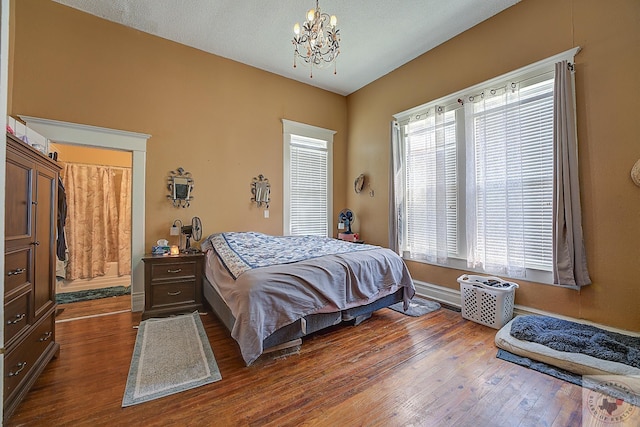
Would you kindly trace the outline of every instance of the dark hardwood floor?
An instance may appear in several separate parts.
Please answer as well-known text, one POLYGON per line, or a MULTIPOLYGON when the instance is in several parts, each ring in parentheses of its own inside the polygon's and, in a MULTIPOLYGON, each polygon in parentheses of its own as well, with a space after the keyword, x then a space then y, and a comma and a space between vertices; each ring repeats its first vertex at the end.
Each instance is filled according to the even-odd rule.
POLYGON ((250 367, 245 367, 236 344, 222 324, 212 313, 201 316, 222 375, 221 381, 157 400, 125 408, 121 404, 141 313, 124 313, 59 322, 56 333, 61 349, 59 357, 51 362, 6 425, 145 426, 183 425, 248 426, 410 426, 580 426, 582 421, 582 391, 579 387, 496 358, 495 330, 463 319, 459 313, 445 309, 415 319, 388 309, 382 309, 358 327, 337 327, 306 339, 298 354, 279 359, 260 359, 250 367))
POLYGON ((111 297, 93 300, 78 302, 63 304, 58 304, 58 308, 56 318, 56 322, 64 322, 83 317, 98 316, 118 312, 127 311, 131 311, 131 295, 123 295, 121 296, 111 297))

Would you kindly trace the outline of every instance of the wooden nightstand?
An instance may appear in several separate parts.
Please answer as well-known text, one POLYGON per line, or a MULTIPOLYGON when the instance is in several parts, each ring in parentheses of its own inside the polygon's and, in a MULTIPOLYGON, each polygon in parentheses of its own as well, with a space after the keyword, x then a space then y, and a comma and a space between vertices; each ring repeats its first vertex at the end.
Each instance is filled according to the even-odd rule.
POLYGON ((147 255, 141 259, 145 266, 145 308, 141 318, 158 317, 194 311, 202 308, 202 279, 204 254, 199 252, 194 254, 164 255, 147 255))

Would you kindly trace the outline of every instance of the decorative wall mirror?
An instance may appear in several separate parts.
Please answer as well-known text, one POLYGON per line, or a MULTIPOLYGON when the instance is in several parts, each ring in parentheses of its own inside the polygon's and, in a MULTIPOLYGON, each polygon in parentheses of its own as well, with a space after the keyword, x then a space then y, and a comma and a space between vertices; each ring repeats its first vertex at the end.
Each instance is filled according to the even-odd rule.
POLYGON ((266 179, 261 173, 258 177, 254 177, 251 186, 251 190, 252 196, 251 201, 256 203, 259 208, 263 205, 267 208, 269 208, 270 198, 270 184, 267 178, 266 179))
POLYGON ((167 178, 168 182, 167 186, 169 191, 168 199, 172 201, 174 207, 180 207, 184 208, 189 207, 190 201, 194 198, 191 194, 194 185, 194 181, 190 172, 186 172, 183 168, 179 167, 176 171, 171 171, 167 178))

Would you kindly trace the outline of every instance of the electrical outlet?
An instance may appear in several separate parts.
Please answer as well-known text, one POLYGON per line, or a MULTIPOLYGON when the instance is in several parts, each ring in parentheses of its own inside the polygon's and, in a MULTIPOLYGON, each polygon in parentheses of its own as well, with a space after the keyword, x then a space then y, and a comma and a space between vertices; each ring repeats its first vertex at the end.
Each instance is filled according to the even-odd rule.
POLYGON ((269 210, 264 210, 264 218, 269 218, 269 210))

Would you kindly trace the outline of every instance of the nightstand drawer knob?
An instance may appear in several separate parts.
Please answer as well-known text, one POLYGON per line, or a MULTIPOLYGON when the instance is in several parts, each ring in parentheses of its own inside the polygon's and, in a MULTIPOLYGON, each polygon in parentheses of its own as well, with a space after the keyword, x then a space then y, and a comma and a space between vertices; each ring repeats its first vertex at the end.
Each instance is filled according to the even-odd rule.
POLYGON ((167 270, 168 273, 179 273, 183 270, 179 268, 180 269, 172 270, 167 270))
POLYGON ((172 296, 177 296, 181 294, 183 292, 181 291, 177 291, 173 292, 167 292, 167 295, 172 296))

